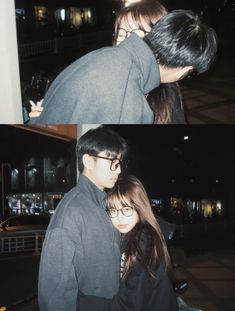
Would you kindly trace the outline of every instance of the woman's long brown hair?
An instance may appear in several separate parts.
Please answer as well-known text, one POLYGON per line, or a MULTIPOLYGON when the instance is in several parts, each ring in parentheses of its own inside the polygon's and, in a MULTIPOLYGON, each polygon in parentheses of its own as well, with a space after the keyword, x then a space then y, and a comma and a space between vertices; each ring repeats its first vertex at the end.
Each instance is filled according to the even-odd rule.
MULTIPOLYGON (((178 123, 174 119, 174 111, 179 110, 177 111, 183 110, 181 94, 180 89, 177 83, 164 83, 147 94, 147 100, 151 109, 152 109, 154 116, 154 124, 165 124, 178 123)), ((159 2, 155 0, 141 0, 126 7, 120 10, 116 18, 114 29, 114 40, 116 40, 118 36, 118 32, 121 24, 123 21, 126 25, 130 19, 136 22, 136 27, 143 30, 143 20, 151 28, 161 17, 167 14, 166 8, 159 2)))
POLYGON ((148 93, 147 98, 148 103, 154 114, 154 124, 168 124, 175 123, 174 116, 174 111, 183 111, 182 98, 180 90, 178 83, 163 83, 165 84, 160 84, 160 86, 154 89, 148 93))
POLYGON ((162 261, 165 266, 166 270, 170 270, 170 258, 165 240, 158 222, 152 211, 151 205, 146 192, 140 180, 133 176, 126 176, 119 179, 113 189, 108 192, 107 199, 107 208, 119 208, 121 204, 122 206, 131 205, 139 215, 139 221, 136 225, 127 235, 128 244, 125 253, 125 260, 122 278, 126 279, 137 259, 138 259, 146 273, 150 277, 156 278, 156 269, 162 261), (146 236, 144 240, 144 247, 141 247, 141 238, 143 238, 143 229, 146 236))

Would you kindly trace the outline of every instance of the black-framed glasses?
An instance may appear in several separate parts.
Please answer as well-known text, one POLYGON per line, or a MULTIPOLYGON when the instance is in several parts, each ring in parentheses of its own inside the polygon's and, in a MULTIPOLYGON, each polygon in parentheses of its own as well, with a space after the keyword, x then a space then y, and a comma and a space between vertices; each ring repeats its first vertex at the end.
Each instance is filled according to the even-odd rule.
POLYGON ((120 210, 121 212, 125 217, 129 217, 133 215, 134 209, 132 206, 123 206, 123 207, 119 209, 113 208, 111 208, 107 209, 107 212, 110 218, 116 218, 119 214, 120 210))
POLYGON ((149 32, 148 32, 143 29, 138 28, 130 30, 131 31, 128 31, 123 28, 119 28, 117 33, 116 40, 118 42, 120 42, 127 38, 131 33, 135 33, 140 37, 142 38, 146 36, 149 32))
POLYGON ((119 166, 120 166, 122 170, 125 168, 124 162, 121 159, 117 158, 111 158, 95 155, 97 156, 92 156, 94 157, 107 160, 111 161, 110 166, 110 170, 113 171, 117 170, 119 166))

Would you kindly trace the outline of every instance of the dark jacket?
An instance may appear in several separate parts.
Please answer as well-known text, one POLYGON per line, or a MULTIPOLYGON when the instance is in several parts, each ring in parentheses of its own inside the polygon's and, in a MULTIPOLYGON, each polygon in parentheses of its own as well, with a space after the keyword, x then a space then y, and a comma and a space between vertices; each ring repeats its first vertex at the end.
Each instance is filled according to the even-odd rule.
POLYGON ((119 233, 114 229, 110 220, 106 213, 104 206, 105 193, 99 190, 87 177, 80 175, 78 183, 64 198, 58 206, 52 218, 48 228, 42 250, 39 274, 38 297, 39 305, 41 311, 72 311, 76 310, 76 302, 78 289, 89 295, 103 296, 110 299, 118 290, 120 273, 119 269, 120 265, 120 258, 119 233))
MULTIPOLYGON (((174 292, 172 283, 167 272, 165 271, 165 267, 163 263, 156 269, 156 280, 148 278, 142 267, 138 259, 126 281, 121 280, 118 294, 113 297, 113 299, 107 299, 98 297, 82 295, 81 291, 78 296, 77 307, 77 311, 179 311, 176 296, 174 292)), ((141 247, 142 249, 147 237, 144 232, 142 236, 142 243, 141 247)))
POLYGON ((44 110, 39 118, 35 118, 31 120, 31 124, 45 123, 50 124, 54 123, 91 124, 149 124, 153 123, 153 114, 144 95, 160 84, 159 68, 153 53, 143 39, 139 38, 136 34, 133 34, 117 46, 102 48, 87 54, 76 61, 64 70, 54 81, 48 91, 43 102, 44 110))

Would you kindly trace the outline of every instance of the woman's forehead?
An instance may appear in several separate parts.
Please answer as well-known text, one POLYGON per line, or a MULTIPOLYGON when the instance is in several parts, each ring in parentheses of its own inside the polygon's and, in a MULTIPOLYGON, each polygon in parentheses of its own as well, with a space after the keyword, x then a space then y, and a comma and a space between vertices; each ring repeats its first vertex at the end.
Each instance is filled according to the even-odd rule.
MULTIPOLYGON (((145 18, 142 16, 141 15, 135 18, 135 16, 130 12, 126 15, 125 15, 121 18, 119 28, 122 28, 128 31, 135 29, 145 29, 146 31, 150 31, 150 24, 149 26, 150 19, 149 18, 145 18)), ((153 23, 154 23, 157 21, 157 17, 154 21, 150 21, 153 23)))
POLYGON ((111 207, 116 208, 120 208, 124 206, 129 206, 131 205, 131 201, 127 196, 120 194, 116 194, 118 195, 112 195, 112 197, 108 200, 111 207))

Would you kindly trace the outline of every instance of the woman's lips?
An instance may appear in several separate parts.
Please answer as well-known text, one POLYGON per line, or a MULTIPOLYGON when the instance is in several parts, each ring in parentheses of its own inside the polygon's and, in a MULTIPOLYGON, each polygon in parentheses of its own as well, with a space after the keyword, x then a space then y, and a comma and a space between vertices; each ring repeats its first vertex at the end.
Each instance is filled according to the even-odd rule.
POLYGON ((118 228, 123 229, 124 229, 129 225, 127 224, 120 224, 119 223, 118 228))

